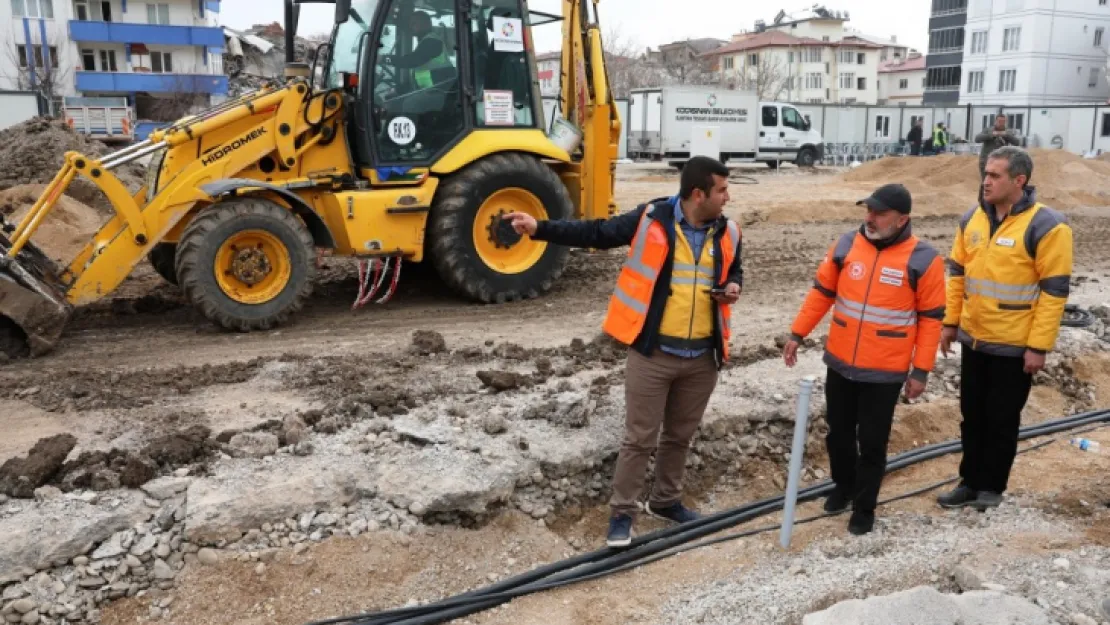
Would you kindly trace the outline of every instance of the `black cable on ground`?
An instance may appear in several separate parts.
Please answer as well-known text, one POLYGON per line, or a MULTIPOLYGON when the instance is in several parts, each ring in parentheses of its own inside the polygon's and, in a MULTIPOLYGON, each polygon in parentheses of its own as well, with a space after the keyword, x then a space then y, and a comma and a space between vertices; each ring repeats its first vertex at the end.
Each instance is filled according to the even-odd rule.
POLYGON ((757 178, 750 176, 733 174, 728 177, 729 182, 731 182, 743 185, 755 185, 759 184, 759 180, 757 178))
MULTIPOLYGON (((664 553, 673 553, 750 535, 746 533, 722 537, 701 543, 687 544, 701 537, 721 531, 782 509, 785 497, 781 495, 706 516, 696 521, 667 528, 635 538, 629 548, 620 550, 606 548, 543 566, 484 588, 425 605, 316 621, 308 625, 328 625, 342 623, 362 625, 428 625, 444 622, 489 609, 517 597, 548 589, 595 579, 667 557, 664 553)), ((1099 410, 1021 428, 1018 440, 1026 440, 1092 425, 1110 422, 1110 410, 1099 410)), ((960 451, 962 443, 957 440, 930 445, 894 456, 888 461, 886 474, 925 461, 960 451)), ((832 490, 833 484, 828 480, 799 490, 797 501, 801 503, 815 499, 832 490)), ((954 479, 920 490, 924 492, 954 481, 954 479)), ((899 498, 919 495, 917 491, 899 498)), ((823 516, 803 521, 809 522, 823 516)))
POLYGON ((1072 303, 1065 306, 1065 313, 1060 325, 1077 328, 1085 328, 1091 326, 1094 322, 1094 316, 1092 312, 1072 303))

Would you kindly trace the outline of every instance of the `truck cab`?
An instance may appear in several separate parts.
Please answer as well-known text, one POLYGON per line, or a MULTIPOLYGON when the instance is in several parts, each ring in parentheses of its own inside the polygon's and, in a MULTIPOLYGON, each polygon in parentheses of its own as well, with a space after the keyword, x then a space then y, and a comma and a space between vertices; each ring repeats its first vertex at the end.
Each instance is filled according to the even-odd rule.
POLYGON ((759 102, 759 126, 758 155, 756 160, 767 162, 775 168, 779 162, 792 162, 799 166, 810 167, 823 158, 824 146, 821 134, 812 128, 810 123, 800 111, 792 105, 776 102, 759 102))

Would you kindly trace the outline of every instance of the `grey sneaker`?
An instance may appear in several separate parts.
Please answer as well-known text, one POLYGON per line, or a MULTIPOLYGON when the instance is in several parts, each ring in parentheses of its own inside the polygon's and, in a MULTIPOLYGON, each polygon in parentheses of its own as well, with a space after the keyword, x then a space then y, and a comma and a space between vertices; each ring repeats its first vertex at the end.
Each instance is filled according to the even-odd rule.
POLYGON ((1110 596, 1102 600, 1099 605, 1100 610, 1102 615, 1105 620, 1110 620, 1110 596))
POLYGON ((978 496, 978 492, 965 486, 961 485, 955 489, 937 497, 938 504, 945 508, 957 508, 969 505, 975 502, 978 496))
POLYGON ((1003 496, 1000 494, 988 491, 980 491, 976 499, 972 504, 978 511, 984 511, 989 508, 997 507, 1003 502, 1003 496))

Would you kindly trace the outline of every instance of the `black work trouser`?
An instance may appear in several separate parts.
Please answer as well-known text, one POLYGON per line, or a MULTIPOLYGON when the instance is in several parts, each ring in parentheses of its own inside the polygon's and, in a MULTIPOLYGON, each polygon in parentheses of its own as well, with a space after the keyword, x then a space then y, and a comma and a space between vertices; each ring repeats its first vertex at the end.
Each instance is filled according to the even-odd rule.
POLYGON ((874 512, 886 466, 887 447, 892 425, 894 411, 902 387, 902 383, 868 383, 851 381, 830 368, 827 375, 826 390, 828 433, 826 440, 832 478, 841 493, 853 499, 855 511, 874 512))
POLYGON ((963 452, 960 468, 962 484, 976 491, 988 491, 1000 494, 1006 490, 1011 469, 1016 455, 1021 416, 1032 386, 1032 375, 1024 373, 1024 358, 992 355, 976 351, 963 344, 961 348, 961 378, 960 403, 962 416, 961 433, 963 452))

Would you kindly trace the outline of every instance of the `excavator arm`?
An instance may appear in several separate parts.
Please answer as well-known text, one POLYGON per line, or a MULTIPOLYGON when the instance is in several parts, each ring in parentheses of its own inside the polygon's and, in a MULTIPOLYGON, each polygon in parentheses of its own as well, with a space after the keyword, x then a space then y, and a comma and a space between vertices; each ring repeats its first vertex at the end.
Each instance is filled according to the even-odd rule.
POLYGON ((615 170, 622 127, 610 86, 597 8, 600 0, 563 0, 563 25, 560 105, 564 117, 583 132, 580 153, 574 162, 566 167, 561 176, 568 189, 581 217, 585 219, 601 219, 610 217, 618 213, 614 198, 615 170))

